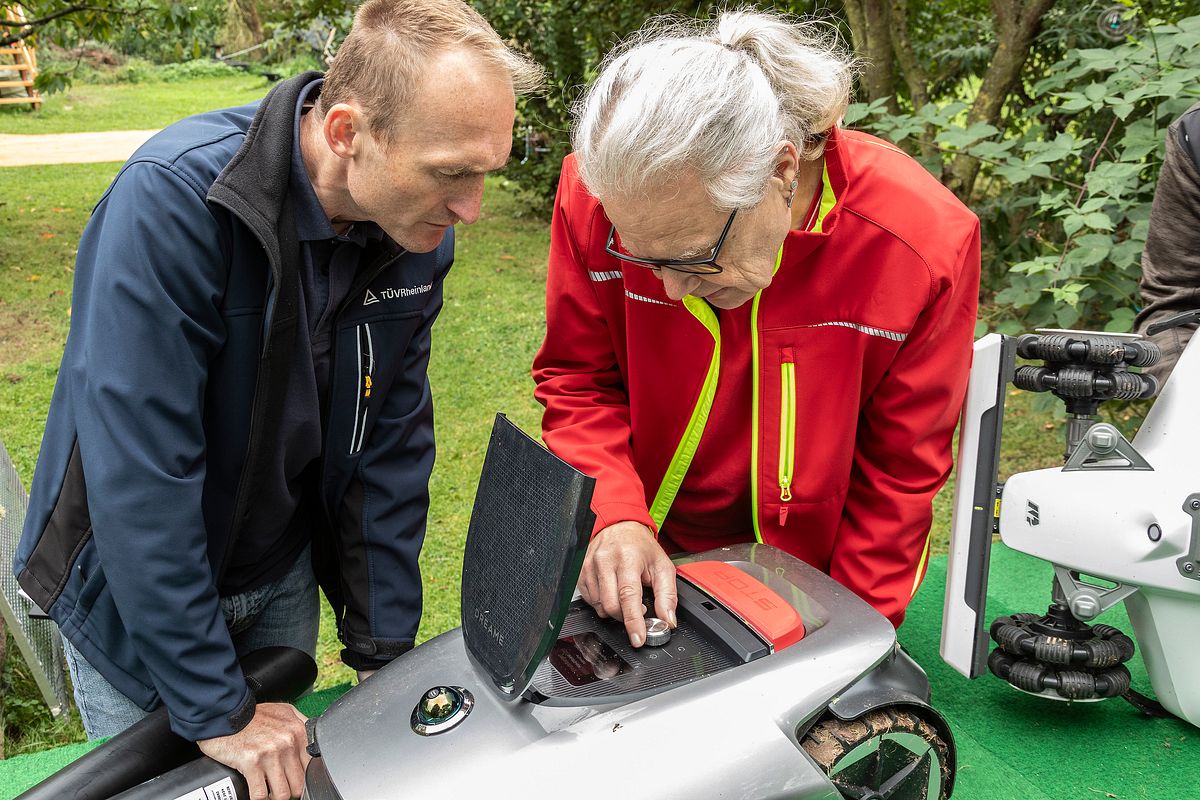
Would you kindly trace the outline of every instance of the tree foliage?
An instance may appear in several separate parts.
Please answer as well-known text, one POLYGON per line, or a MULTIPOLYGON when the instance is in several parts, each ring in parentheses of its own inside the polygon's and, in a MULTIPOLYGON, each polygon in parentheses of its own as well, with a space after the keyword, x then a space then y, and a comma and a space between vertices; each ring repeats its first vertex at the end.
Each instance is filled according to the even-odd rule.
POLYGON ((920 106, 904 100, 901 111, 890 110, 887 97, 852 106, 846 121, 906 146, 980 215, 985 233, 984 286, 992 302, 986 324, 1007 332, 1034 325, 1106 325, 1109 330, 1129 331, 1139 303, 1138 280, 1155 182, 1164 147, 1165 127, 1200 96, 1200 17, 1191 16, 1172 23, 1148 19, 1118 43, 1077 32, 1064 40, 1060 30, 1042 44, 1018 89, 1011 92, 999 118, 992 122, 978 120, 969 102, 948 95, 920 106), (962 182, 963 164, 971 165, 971 181, 962 182), (1052 62, 1045 56, 1058 50, 1060 57, 1052 62))
POLYGON ((548 70, 547 90, 539 97, 521 99, 514 143, 514 157, 505 174, 525 190, 524 199, 532 213, 546 215, 550 208, 562 159, 570 150, 569 126, 571 105, 578 97, 581 89, 594 78, 602 57, 625 35, 638 29, 650 14, 681 13, 694 9, 694 3, 653 0, 649 2, 616 2, 596 3, 583 0, 472 0, 472 5, 513 45, 523 50, 548 70))
MULTIPOLYGON (((865 66, 846 122, 904 146, 979 215, 984 227, 984 297, 988 318, 979 326, 1013 331, 1033 325, 1106 325, 1112 330, 1129 330, 1138 304, 1137 281, 1165 125, 1200 96, 1200 52, 1194 2, 1160 2, 1152 9, 1129 2, 1114 13, 1112 0, 1057 4, 1052 0, 844 0, 840 7, 793 1, 788 11, 834 17, 865 66)), ((551 70, 552 86, 545 97, 525 102, 510 177, 528 189, 530 208, 545 214, 552 198, 561 159, 569 149, 569 108, 611 45, 653 13, 711 14, 716 5, 663 2, 587 4, 570 0, 474 0, 498 30, 551 70)))
MULTIPOLYGON (((251 46, 260 60, 275 64, 302 54, 320 54, 330 31, 340 40, 349 28, 354 6, 349 0, 306 0, 296 3, 271 0, 48 0, 24 0, 25 23, 0 22, 0 46, 21 39, 45 49, 75 53, 98 47, 161 64, 214 58, 221 47, 227 55, 251 46)), ((42 59, 36 86, 42 91, 50 93, 68 88, 79 64, 68 58, 42 59)))

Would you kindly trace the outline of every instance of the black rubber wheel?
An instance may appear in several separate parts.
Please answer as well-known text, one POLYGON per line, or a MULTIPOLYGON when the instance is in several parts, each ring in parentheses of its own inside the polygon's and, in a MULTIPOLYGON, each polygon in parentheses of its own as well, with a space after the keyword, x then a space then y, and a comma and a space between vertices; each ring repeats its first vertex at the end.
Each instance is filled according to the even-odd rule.
POLYGON ((909 708, 883 708, 845 722, 830 715, 814 725, 802 739, 801 746, 826 773, 845 800, 944 800, 951 776, 949 745, 938 734, 934 726, 909 708))

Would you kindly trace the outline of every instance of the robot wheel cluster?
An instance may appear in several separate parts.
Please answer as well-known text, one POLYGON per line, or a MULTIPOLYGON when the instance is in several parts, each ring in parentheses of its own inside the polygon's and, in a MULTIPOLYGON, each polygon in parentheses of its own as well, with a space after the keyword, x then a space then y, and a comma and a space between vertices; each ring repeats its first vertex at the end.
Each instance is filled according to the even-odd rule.
POLYGON ((1066 607, 1055 603, 1043 616, 1027 613, 997 618, 991 625, 990 634, 998 646, 987 660, 991 672, 1022 691, 1063 700, 1095 700, 1125 695, 1130 689, 1130 673, 1124 665, 1135 653, 1133 640, 1115 627, 1103 624, 1087 625, 1074 618, 1066 607))

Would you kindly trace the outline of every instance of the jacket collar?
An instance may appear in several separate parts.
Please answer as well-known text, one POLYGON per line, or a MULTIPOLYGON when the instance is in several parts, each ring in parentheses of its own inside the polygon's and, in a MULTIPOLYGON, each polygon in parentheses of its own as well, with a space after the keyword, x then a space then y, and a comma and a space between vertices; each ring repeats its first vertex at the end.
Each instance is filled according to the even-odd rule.
POLYGON ((294 136, 293 132, 295 109, 300 94, 309 83, 321 77, 321 73, 313 71, 302 74, 277 84, 262 101, 248 130, 242 145, 209 190, 208 199, 230 209, 256 233, 273 260, 279 261, 278 228, 288 190, 294 136))
MULTIPOLYGON (((835 127, 829 134, 824 153, 825 164, 824 169, 828 182, 822 193, 832 193, 834 200, 832 207, 823 216, 819 230, 809 231, 792 230, 787 234, 784 245, 787 249, 789 261, 805 258, 823 244, 836 228, 841 217, 849 189, 849 167, 844 135, 840 129, 835 127)), ((820 202, 825 203, 824 197, 820 202)))

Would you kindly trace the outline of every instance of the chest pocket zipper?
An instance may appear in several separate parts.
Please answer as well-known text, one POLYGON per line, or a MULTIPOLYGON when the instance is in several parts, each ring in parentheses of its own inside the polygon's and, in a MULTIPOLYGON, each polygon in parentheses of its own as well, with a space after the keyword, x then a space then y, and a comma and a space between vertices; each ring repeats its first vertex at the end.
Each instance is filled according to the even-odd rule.
MULTIPOLYGON (((778 478, 781 503, 787 504, 792 498, 791 486, 794 468, 795 428, 795 410, 796 406, 795 383, 795 366, 792 348, 783 348, 781 352, 781 366, 780 431, 778 478)), ((786 524, 788 506, 780 505, 779 520, 781 526, 786 524)))
POLYGON ((351 456, 361 451, 364 440, 367 416, 372 390, 375 361, 373 350, 373 342, 369 324, 360 324, 356 328, 357 339, 359 374, 359 382, 356 388, 356 405, 350 452, 351 456))

